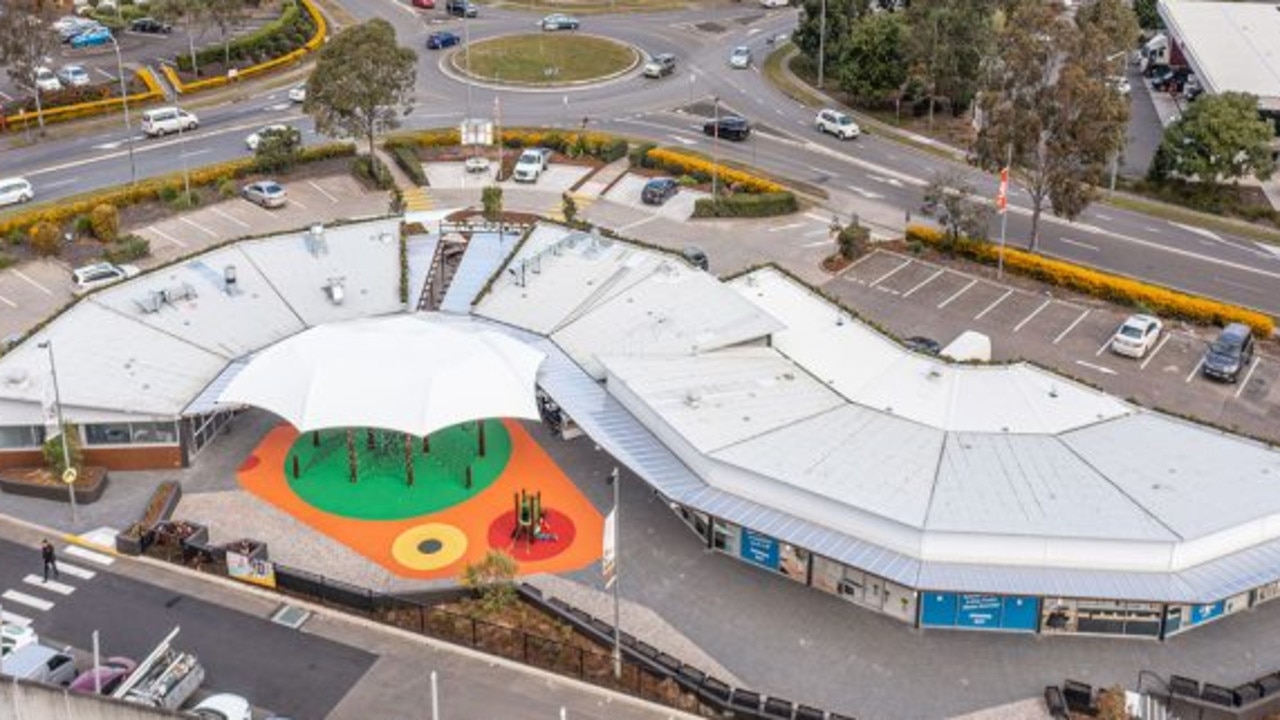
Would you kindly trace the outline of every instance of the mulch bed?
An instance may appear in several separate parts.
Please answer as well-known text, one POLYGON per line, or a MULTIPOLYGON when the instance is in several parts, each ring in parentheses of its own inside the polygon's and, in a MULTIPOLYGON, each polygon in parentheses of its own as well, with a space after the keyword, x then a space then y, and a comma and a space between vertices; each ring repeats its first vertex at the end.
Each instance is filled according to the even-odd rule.
MULTIPOLYGON (((16 468, 0 471, 0 491, 11 494, 66 502, 69 498, 66 484, 48 468, 16 468)), ((108 474, 106 468, 95 466, 81 467, 74 488, 76 502, 87 504, 98 500, 108 485, 108 474)))

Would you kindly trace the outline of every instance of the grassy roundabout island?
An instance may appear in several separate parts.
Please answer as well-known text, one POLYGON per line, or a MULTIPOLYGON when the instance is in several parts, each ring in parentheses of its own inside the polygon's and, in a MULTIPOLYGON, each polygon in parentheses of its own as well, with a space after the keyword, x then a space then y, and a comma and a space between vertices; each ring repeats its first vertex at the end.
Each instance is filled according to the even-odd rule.
POLYGON ((572 33, 532 33, 498 37, 472 43, 469 54, 464 51, 456 51, 451 59, 455 68, 480 80, 521 85, 554 86, 606 78, 628 70, 639 62, 640 54, 628 45, 602 37, 572 33))

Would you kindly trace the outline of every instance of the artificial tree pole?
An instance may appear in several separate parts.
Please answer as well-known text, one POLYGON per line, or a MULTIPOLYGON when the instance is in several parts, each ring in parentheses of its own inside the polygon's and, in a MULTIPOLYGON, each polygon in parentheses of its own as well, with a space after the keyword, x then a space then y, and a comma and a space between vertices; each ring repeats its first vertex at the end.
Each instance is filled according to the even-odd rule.
POLYGON ((356 432, 354 428, 347 428, 347 449, 349 468, 349 477, 351 483, 356 483, 358 479, 358 462, 356 444, 356 432))
POLYGON ((414 484, 414 469, 413 446, 412 440, 410 435, 406 433, 403 436, 404 457, 407 485, 412 488, 414 484))

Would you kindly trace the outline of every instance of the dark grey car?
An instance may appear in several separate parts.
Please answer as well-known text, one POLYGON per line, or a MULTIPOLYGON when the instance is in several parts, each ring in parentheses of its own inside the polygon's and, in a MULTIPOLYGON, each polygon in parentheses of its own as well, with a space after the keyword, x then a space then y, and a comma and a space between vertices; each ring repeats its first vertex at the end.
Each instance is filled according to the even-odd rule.
POLYGON ((1250 327, 1240 323, 1231 323, 1224 328, 1216 340, 1211 343, 1206 351, 1202 364, 1203 372, 1207 377, 1233 383, 1238 381, 1241 373, 1252 360, 1254 351, 1254 338, 1250 327))

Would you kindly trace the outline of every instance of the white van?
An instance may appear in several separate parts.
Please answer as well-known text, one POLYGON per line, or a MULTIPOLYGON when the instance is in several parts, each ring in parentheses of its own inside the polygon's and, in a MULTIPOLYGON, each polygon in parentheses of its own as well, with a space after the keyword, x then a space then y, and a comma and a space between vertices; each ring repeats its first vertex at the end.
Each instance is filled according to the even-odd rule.
POLYGON ((143 114, 141 127, 144 133, 150 137, 154 137, 182 131, 191 131, 198 127, 198 118, 193 114, 176 107, 165 107, 149 110, 143 114))
POLYGON ((67 686, 75 679, 77 672, 74 660, 70 655, 42 645, 34 644, 22 648, 3 658, 3 670, 5 674, 18 679, 29 680, 52 685, 67 686))
POLYGON ((34 195, 31 183, 22 177, 0 179, 0 206, 12 204, 24 203, 30 201, 34 195))

